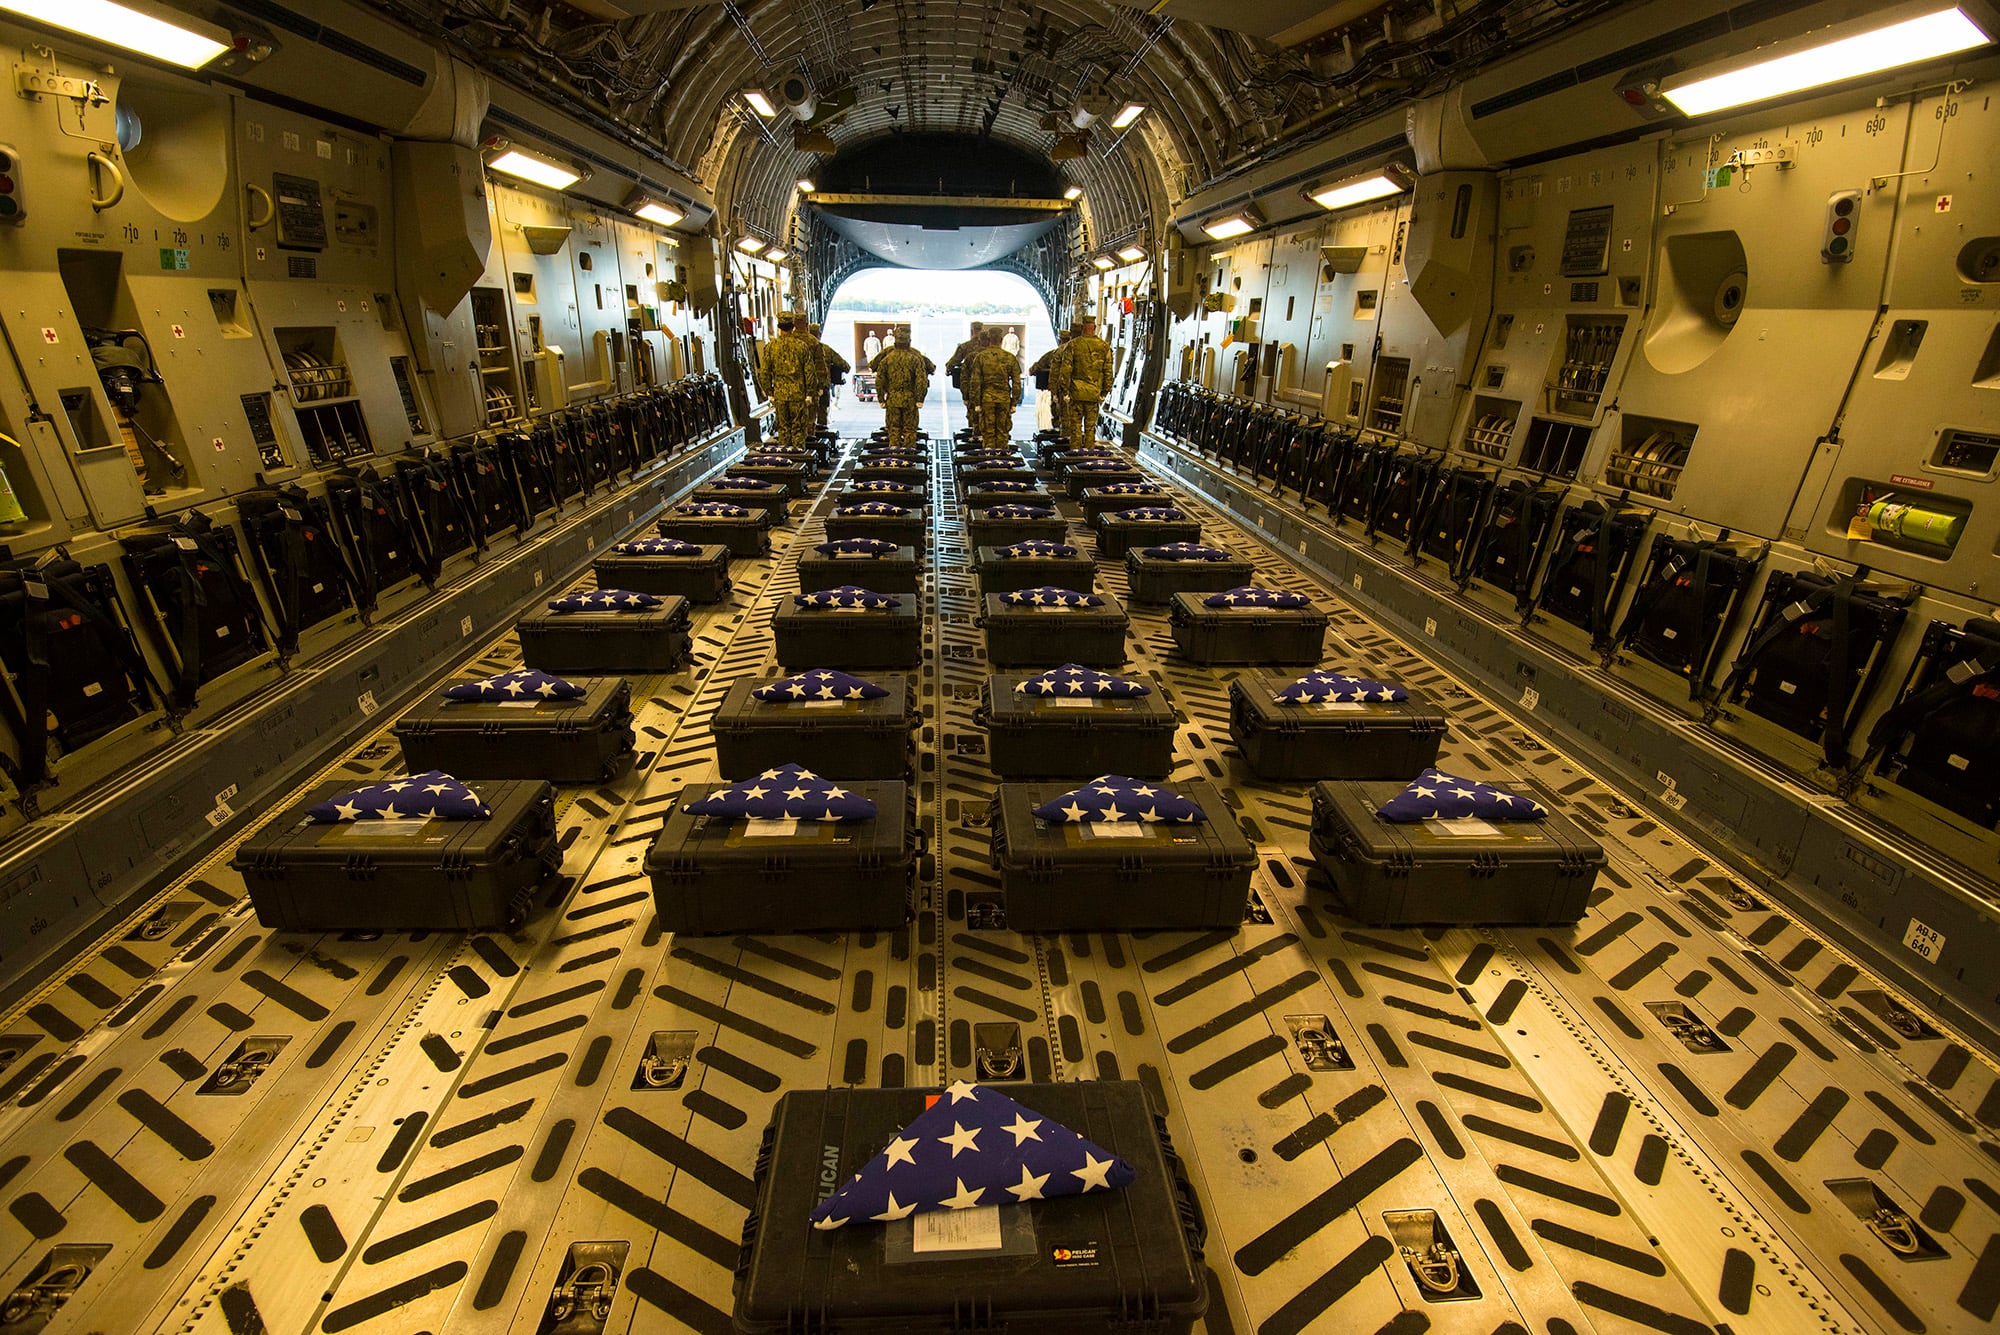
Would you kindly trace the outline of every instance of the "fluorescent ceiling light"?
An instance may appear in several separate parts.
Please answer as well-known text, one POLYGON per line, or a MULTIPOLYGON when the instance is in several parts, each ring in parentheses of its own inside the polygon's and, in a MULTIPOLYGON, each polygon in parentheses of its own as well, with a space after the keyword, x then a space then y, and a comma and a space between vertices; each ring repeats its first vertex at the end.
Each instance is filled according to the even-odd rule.
POLYGON ((649 201, 634 209, 636 216, 663 226, 672 227, 683 221, 685 214, 669 205, 654 201, 649 201))
POLYGON ((583 174, 572 167, 522 149, 510 147, 491 160, 488 165, 494 170, 559 191, 566 190, 583 178, 583 174))
POLYGON ((150 5, 117 3, 112 0, 0 0, 1 10, 104 43, 136 51, 157 60, 187 68, 197 68, 232 48, 220 30, 185 15, 162 17, 150 5))
POLYGON ((1146 258, 1147 252, 1144 247, 1135 244, 1126 246, 1116 251, 1117 258, 1130 264, 1146 258))
POLYGON ((1224 240, 1236 238, 1255 230, 1259 223, 1246 213, 1238 213, 1201 223, 1203 231, 1213 240, 1224 240))
POLYGON ((1900 7, 1758 49, 1741 56, 1664 80, 1660 94, 1684 114, 1695 116, 1765 101, 1953 54, 1986 44, 1993 39, 1960 8, 1930 3, 1900 7))
POLYGON ((1070 201, 1074 201, 1080 199, 1084 192, 1080 185, 1071 185, 1064 191, 1063 198, 1070 201))
POLYGON ((737 242, 737 248, 747 253, 754 255, 764 250, 767 243, 760 239, 746 236, 737 242))
POLYGON ((1400 181, 1382 171, 1361 177, 1351 178, 1309 190, 1308 197, 1325 209, 1336 210, 1400 193, 1405 189, 1400 181))
POLYGON ((1100 254, 1092 258, 1092 264, 1101 271, 1107 271, 1116 267, 1116 261, 1109 256, 1100 254))
POLYGON ((797 182, 797 189, 802 193, 813 193, 816 189, 816 184, 811 178, 800 178, 797 182))
POLYGON ((749 88, 742 91, 743 98, 759 116, 768 119, 776 116, 777 108, 766 91, 760 88, 749 88))
POLYGON ((789 252, 781 248, 772 248, 765 251, 761 257, 766 260, 775 263, 781 262, 787 258, 789 252))
POLYGON ((1147 111, 1146 105, 1133 102, 1129 102, 1124 105, 1111 122, 1113 128, 1122 130, 1128 127, 1147 111))

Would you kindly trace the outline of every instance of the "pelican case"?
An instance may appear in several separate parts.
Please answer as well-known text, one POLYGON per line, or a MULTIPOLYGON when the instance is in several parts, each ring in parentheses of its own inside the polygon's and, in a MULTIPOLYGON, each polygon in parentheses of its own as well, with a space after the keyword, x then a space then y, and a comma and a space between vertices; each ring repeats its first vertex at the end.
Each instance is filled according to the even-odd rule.
POLYGON ((1211 607, 1204 605, 1208 594, 1178 593, 1171 600, 1169 617, 1173 638, 1182 655, 1197 664, 1210 665, 1273 664, 1315 666, 1320 663, 1329 617, 1317 608, 1211 607))
POLYGON ((914 461, 907 463, 867 462, 857 460, 849 472, 849 481, 890 481, 914 486, 920 489, 920 494, 927 491, 929 480, 928 467, 914 461))
POLYGON ((869 820, 834 822, 749 821, 690 815, 681 809, 726 785, 691 784, 675 800, 645 859, 661 930, 679 933, 791 933, 815 931, 894 930, 905 922, 917 851, 907 783, 899 781, 857 781, 848 787, 877 804, 877 815, 869 820))
POLYGON ((1034 469, 1025 467, 975 465, 956 468, 955 477, 961 497, 973 487, 996 482, 1015 482, 1038 483, 1042 480, 1034 469))
POLYGON ((901 598, 899 607, 884 609, 821 607, 800 607, 787 596, 772 619, 778 662, 792 669, 827 667, 857 672, 866 669, 916 669, 922 662, 922 626, 915 598, 901 598))
POLYGON ((1199 1206, 1160 1116, 1137 1081, 992 1085, 1039 1116, 1054 1120, 1132 1164, 1136 1180, 1125 1188, 998 1205, 997 1243, 982 1250, 917 1250, 933 1227, 922 1214, 887 1224, 859 1221, 831 1231, 813 1230, 806 1221, 818 1200, 859 1171, 935 1097, 915 1088, 792 1089, 778 1099, 759 1150, 735 1283, 734 1329, 742 1335, 935 1335, 948 1330, 1012 1331, 1024 1335, 1098 1335, 1119 1330, 1146 1335, 1188 1335, 1210 1304, 1201 1252, 1207 1236, 1199 1206))
POLYGON ((730 464, 725 471, 727 476, 744 477, 781 484, 785 486, 791 498, 802 499, 807 495, 807 476, 809 465, 802 457, 798 462, 779 465, 750 465, 739 462, 730 464))
POLYGON ((731 558, 754 558, 766 555, 770 549, 768 514, 754 506, 748 506, 749 514, 741 517, 667 514, 658 521, 657 530, 660 535, 704 546, 721 545, 727 548, 731 558))
POLYGON ((354 788, 352 781, 321 785, 302 802, 243 841, 231 865, 241 874, 261 925, 278 930, 343 931, 469 930, 510 929, 523 922, 536 890, 561 868, 553 786, 542 780, 492 780, 473 785, 493 814, 486 820, 376 820, 316 824, 305 817, 306 808, 354 788))
POLYGON ((1435 763, 1447 730, 1445 714, 1414 689, 1408 688, 1409 700, 1398 702, 1334 702, 1283 704, 1275 698, 1294 678, 1278 675, 1242 674, 1230 683, 1230 733, 1252 773, 1270 780, 1367 779, 1410 779, 1435 763))
POLYGON ((1314 787, 1310 850, 1349 915, 1363 923, 1384 926, 1431 924, 1490 925, 1563 924, 1582 918, 1605 856, 1601 846, 1560 810, 1557 797, 1533 781, 1506 779, 1509 789, 1534 796, 1551 814, 1539 821, 1429 821, 1396 824, 1378 819, 1374 810, 1404 790, 1408 781, 1323 780, 1314 787))
POLYGON ((1090 593, 1094 589, 1095 561, 1083 552, 1071 557, 1027 557, 1001 558, 993 546, 975 547, 975 567, 981 591, 988 595, 1048 586, 1090 593))
POLYGON ((1156 519, 1128 520, 1119 518, 1117 512, 1106 512, 1096 520, 1094 526, 1098 555, 1104 559, 1118 559, 1134 548, 1181 542, 1200 542, 1201 526, 1198 520, 1160 520, 1156 519))
POLYGON ((687 499, 692 503, 721 502, 764 512, 766 525, 777 527, 790 524, 790 493, 783 484, 762 479, 751 479, 761 483, 756 489, 719 487, 712 482, 697 487, 687 499))
POLYGON ((994 548, 1028 540, 1066 541, 1069 534, 1069 522, 1057 513, 1045 519, 992 516, 987 509, 970 510, 966 525, 967 545, 973 548, 988 547, 994 548))
POLYGON ((1126 636, 1130 618, 1116 598, 1105 594, 1103 607, 1066 608, 1009 606, 996 592, 984 596, 983 626, 988 661, 994 668, 1027 667, 1045 669, 1067 662, 1100 669, 1116 668, 1126 662, 1126 636))
MULTIPOLYGON (((919 506, 910 506, 910 514, 903 516, 829 514, 823 522, 826 540, 860 537, 873 537, 896 542, 900 546, 911 548, 920 557, 925 551, 929 524, 927 510, 919 506)), ((844 498, 842 504, 859 503, 866 493, 844 498)))
POLYGON ((1086 525, 1094 531, 1102 514, 1138 508, 1178 507, 1179 501, 1163 487, 1155 494, 1108 494, 1099 488, 1093 487, 1084 491, 1081 498, 1086 525))
POLYGON ((704 544, 698 554, 685 556, 634 554, 610 552, 596 558, 592 566, 598 587, 647 593, 663 597, 676 594, 693 603, 717 603, 727 599, 733 587, 728 572, 731 551, 722 544, 704 544))
POLYGON ((1176 717, 1157 685, 1143 697, 1109 698, 1023 693, 1016 686, 1038 674, 1014 673, 989 676, 975 723, 985 728, 988 741, 987 765, 999 778, 1072 777, 1085 779, 1108 773, 1142 777, 1164 777, 1172 771, 1176 717))
POLYGON ((844 780, 898 780, 906 778, 911 765, 912 733, 920 721, 907 676, 891 673, 869 678, 888 692, 887 696, 862 700, 802 700, 779 703, 758 700, 751 693, 766 681, 746 680, 734 683, 710 723, 720 775, 731 780, 747 778, 788 763, 796 763, 823 777, 844 780))
POLYGON ((494 779, 544 779, 557 784, 596 784, 616 776, 632 759, 634 739, 630 684, 620 677, 582 677, 574 681, 587 692, 579 698, 459 701, 433 696, 414 705, 392 728, 401 745, 407 773, 441 770, 463 780, 494 779))
POLYGON ((892 594, 914 593, 919 587, 919 562, 916 550, 904 545, 891 554, 829 555, 806 548, 798 562, 799 588, 810 591, 850 584, 892 594))
POLYGON ((1139 548, 1126 552, 1125 563, 1131 597, 1134 601, 1149 604, 1169 604, 1175 594, 1184 592, 1213 593, 1249 584, 1254 576, 1251 562, 1243 560, 1216 561, 1178 560, 1146 556, 1139 548))
POLYGON ((1115 469, 1102 470, 1092 469, 1077 470, 1064 467, 1060 469, 1069 498, 1080 500, 1086 490, 1124 483, 1145 481, 1148 477, 1134 466, 1115 469))
POLYGON ((1057 510, 1056 498, 1038 478, 1036 489, 1031 491, 994 491, 982 486, 976 486, 967 490, 964 500, 968 510, 980 510, 999 505, 1018 504, 1053 510, 1057 510))
POLYGON ((991 825, 991 863, 999 870, 1009 930, 1020 932, 1236 928, 1244 918, 1256 855, 1219 790, 1206 781, 1192 780, 1172 784, 1173 791, 1199 805, 1208 819, 1195 824, 1128 822, 1055 825, 1035 818, 1033 808, 1078 786, 1073 780, 1001 784, 991 825))
POLYGON ((691 649, 687 600, 679 596, 666 598, 661 606, 644 610, 558 613, 547 609, 522 616, 515 626, 525 663, 542 671, 566 676, 664 673, 674 671, 687 662, 691 649))

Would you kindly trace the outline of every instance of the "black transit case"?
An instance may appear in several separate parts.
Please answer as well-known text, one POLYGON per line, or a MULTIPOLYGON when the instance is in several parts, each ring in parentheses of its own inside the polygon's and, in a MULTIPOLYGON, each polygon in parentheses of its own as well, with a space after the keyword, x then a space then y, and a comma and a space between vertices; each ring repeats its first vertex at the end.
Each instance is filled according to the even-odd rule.
POLYGON ((442 771, 462 780, 503 779, 541 779, 560 784, 594 784, 612 778, 631 762, 634 746, 630 683, 619 677, 579 677, 573 681, 586 692, 578 698, 457 701, 435 695, 412 706, 393 726, 408 773, 442 771))
POLYGON ((1280 675, 1242 674, 1230 683, 1230 733, 1251 771, 1263 779, 1296 781, 1326 779, 1407 779, 1434 765, 1447 732, 1446 715, 1415 688, 1407 688, 1408 700, 1397 702, 1325 702, 1279 703, 1276 698, 1294 679, 1280 675))
POLYGON ((1039 484, 1041 479, 1034 469, 1025 467, 974 464, 959 466, 955 471, 955 478, 961 497, 974 487, 995 483, 1022 483, 1039 484))
POLYGON ((799 587, 804 590, 817 590, 851 584, 890 594, 914 594, 919 587, 919 563, 917 550, 903 545, 892 552, 879 554, 828 555, 807 548, 798 561, 799 587))
POLYGON ((1031 540, 1065 542, 1069 534, 1069 523, 1058 513, 1046 518, 1018 518, 996 515, 985 509, 969 510, 966 526, 966 543, 970 548, 998 547, 1031 540))
POLYGON ((1088 824, 1049 823, 1035 818, 1034 808, 1079 786, 1068 780, 1001 784, 991 825, 991 863, 999 871, 1009 930, 1020 932, 1093 931, 1236 927, 1244 918, 1256 855, 1219 790, 1206 781, 1192 780, 1169 784, 1174 792, 1200 806, 1208 820, 1192 823, 1126 821, 1088 824))
POLYGON ((767 524, 774 526, 784 526, 790 522, 790 491, 783 483, 759 479, 747 479, 759 483, 755 488, 720 486, 712 482, 697 487, 688 498, 690 503, 724 503, 764 512, 767 524))
POLYGON ((751 478, 784 485, 793 499, 805 498, 807 491, 808 463, 801 458, 798 462, 763 464, 732 463, 725 470, 727 476, 751 478))
POLYGON ((1130 618, 1116 598, 1105 594, 1103 607, 1064 608, 1009 605, 996 593, 985 594, 980 624, 984 632, 988 661, 993 668, 1048 668, 1067 662, 1100 669, 1114 669, 1127 661, 1126 638, 1130 618))
POLYGON ((666 598, 659 607, 636 611, 600 611, 561 613, 544 610, 522 616, 515 627, 526 665, 557 675, 585 675, 648 674, 675 671, 686 663, 692 650, 687 599, 675 596, 666 598))
POLYGON ((1533 821, 1425 821, 1398 823, 1381 820, 1375 810, 1405 790, 1408 781, 1323 780, 1314 787, 1311 851, 1347 914, 1363 923, 1385 926, 1428 924, 1509 925, 1570 923, 1582 918, 1606 855, 1599 844, 1559 809, 1560 799, 1532 780, 1501 779, 1502 786, 1540 801, 1550 814, 1533 821))
POLYGON ((598 587, 651 594, 663 597, 678 595, 693 603, 709 604, 724 601, 733 589, 728 570, 731 555, 726 545, 703 544, 698 554, 682 556, 609 552, 594 559, 593 570, 598 587))
POLYGON ((1092 487, 1084 491, 1081 497, 1085 524, 1095 530, 1098 518, 1103 514, 1137 508, 1154 507, 1179 507, 1178 498, 1174 497, 1162 487, 1152 494, 1108 493, 1100 488, 1092 487))
POLYGON ((704 933, 892 930, 904 924, 916 861, 916 835, 908 814, 909 792, 903 781, 856 781, 846 787, 876 804, 875 818, 855 821, 748 821, 689 815, 681 808, 715 792, 722 784, 690 785, 676 798, 645 859, 660 928, 674 933, 704 933))
POLYGON ((826 540, 862 537, 872 537, 896 542, 899 546, 910 547, 920 558, 926 550, 929 523, 927 510, 912 505, 908 514, 903 516, 862 514, 856 515, 829 514, 823 522, 826 540))
POLYGON ((1030 556, 1005 558, 998 555, 999 548, 983 546, 974 548, 975 568, 981 592, 989 595, 1047 586, 1086 592, 1094 590, 1095 561, 1081 551, 1075 556, 1030 556))
POLYGON ((1054 498, 1038 477, 1035 489, 1030 491, 992 490, 984 486, 974 486, 967 489, 964 499, 968 508, 975 510, 1006 504, 1016 504, 1054 510, 1057 506, 1054 498))
POLYGON ((269 929, 313 931, 510 930, 524 921, 536 890, 561 867, 552 785, 540 780, 492 780, 473 785, 492 813, 486 820, 366 820, 318 824, 305 816, 308 807, 352 789, 352 782, 328 783, 244 841, 230 865, 240 872, 259 921, 269 929))
POLYGON ((1126 697, 1055 696, 1015 689, 1035 673, 991 675, 986 683, 983 704, 974 720, 986 729, 988 767, 1000 778, 1072 777, 1084 779, 1107 773, 1139 777, 1164 777, 1172 770, 1176 717, 1156 683, 1148 695, 1126 697))
MULTIPOLYGON (((917 462, 896 462, 857 460, 849 471, 848 477, 851 482, 874 481, 890 481, 918 487, 921 495, 928 490, 929 474, 927 466, 917 462)), ((844 499, 868 493, 853 493, 850 488, 842 492, 844 499)))
POLYGON ((1124 556, 1131 597, 1134 601, 1149 604, 1170 603, 1174 594, 1184 592, 1213 593, 1249 584, 1254 576, 1251 562, 1243 560, 1214 561, 1178 560, 1148 556, 1135 548, 1124 556))
POLYGON ((745 506, 749 513, 744 516, 675 514, 671 510, 656 523, 659 535, 699 545, 721 545, 727 548, 732 558, 753 558, 767 555, 770 549, 768 514, 758 508, 745 506))
POLYGON ((1180 593, 1173 596, 1169 611, 1171 632, 1180 653, 1194 663, 1209 665, 1270 664, 1314 666, 1320 662, 1329 617, 1317 608, 1287 608, 1244 606, 1206 607, 1205 594, 1180 593))
POLYGON ((935 1226, 919 1215, 885 1224, 861 1221, 824 1232, 806 1222, 817 1202, 860 1171, 926 1108, 930 1094, 915 1088, 791 1089, 777 1101, 758 1155, 735 1283, 734 1329, 741 1335, 935 1335, 950 1331, 1014 1332, 1018 1335, 1188 1335, 1210 1304, 1202 1255, 1206 1234, 1200 1208, 1159 1114, 1138 1081, 1097 1081, 988 1086, 1129 1162, 1136 1178, 1128 1187, 998 1205, 998 1243, 981 1250, 919 1250, 915 1239, 935 1226))
POLYGON ((865 669, 915 669, 922 662, 922 625, 914 597, 893 608, 800 607, 787 598, 772 618, 778 662, 791 669, 822 667, 859 671, 865 669))
POLYGON ((1058 468, 1064 482, 1066 492, 1071 499, 1080 499, 1086 490, 1125 483, 1145 481, 1147 476, 1135 467, 1125 466, 1114 469, 1078 469, 1063 466, 1059 464, 1058 468))
POLYGON ((889 693, 872 699, 764 701, 752 696, 763 680, 743 680, 733 684, 709 726, 715 742, 718 770, 725 779, 743 779, 792 762, 828 779, 905 779, 911 766, 912 734, 920 722, 909 679, 900 673, 883 673, 868 678, 889 693))
POLYGON ((1118 559, 1134 548, 1181 542, 1200 542, 1201 526, 1198 520, 1125 519, 1116 511, 1108 511, 1101 514, 1094 523, 1098 555, 1105 559, 1118 559))

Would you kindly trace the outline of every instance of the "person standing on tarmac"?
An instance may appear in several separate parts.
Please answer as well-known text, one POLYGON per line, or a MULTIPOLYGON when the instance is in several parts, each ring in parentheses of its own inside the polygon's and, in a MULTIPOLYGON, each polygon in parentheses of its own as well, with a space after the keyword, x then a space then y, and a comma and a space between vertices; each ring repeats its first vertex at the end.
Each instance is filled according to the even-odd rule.
POLYGON ((1066 433, 1067 396, 1065 380, 1055 373, 1055 368, 1061 361, 1065 347, 1073 335, 1072 328, 1060 331, 1058 344, 1047 351, 1031 366, 1029 372, 1039 390, 1048 394, 1050 402, 1050 427, 1066 433))
POLYGON ((844 358, 821 338, 821 326, 815 322, 807 325, 808 336, 814 345, 819 365, 820 392, 816 403, 815 424, 817 430, 824 431, 827 427, 832 385, 844 382, 852 367, 844 358))
POLYGON ((1080 448, 1090 444, 1096 439, 1101 402, 1110 389, 1112 358, 1109 345, 1096 335, 1095 321, 1087 318, 1080 322, 1080 332, 1068 344, 1069 373, 1067 377, 1070 395, 1069 436, 1072 447, 1080 448))
POLYGON ((959 389, 966 415, 968 429, 977 439, 979 424, 977 418, 979 399, 977 389, 970 384, 967 372, 969 361, 981 349, 983 328, 981 322, 972 322, 970 336, 956 348, 945 364, 945 369, 953 385, 959 389))
POLYGON ((1013 412, 1021 397, 1022 379, 1019 359, 1002 346, 1000 329, 992 328, 982 332, 983 346, 969 360, 970 379, 974 382, 978 394, 982 443, 989 451, 1008 448, 1011 439, 1013 412))
POLYGON ((932 365, 927 357, 911 348, 911 335, 907 329, 898 329, 893 347, 881 352, 873 361, 877 394, 884 407, 886 432, 890 446, 914 446, 917 438, 917 419, 920 406, 928 395, 932 365))
POLYGON ((813 396, 817 378, 817 361, 808 338, 798 328, 802 322, 793 311, 780 313, 778 321, 779 335, 764 345, 761 366, 761 379, 774 407, 778 443, 781 448, 802 450, 807 448, 812 419, 813 396))

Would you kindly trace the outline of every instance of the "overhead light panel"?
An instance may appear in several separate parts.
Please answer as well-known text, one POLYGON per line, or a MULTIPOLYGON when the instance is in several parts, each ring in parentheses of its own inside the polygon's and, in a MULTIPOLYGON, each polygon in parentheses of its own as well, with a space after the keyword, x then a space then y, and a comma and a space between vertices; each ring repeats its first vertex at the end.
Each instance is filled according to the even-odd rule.
POLYGON ((1147 258, 1147 252, 1144 247, 1134 244, 1118 249, 1116 253, 1118 259, 1127 263, 1134 263, 1147 258))
POLYGON ((562 161, 507 143, 503 140, 493 146, 499 150, 487 163, 492 170, 558 191, 566 190, 587 177, 587 172, 562 161))
POLYGON ((107 44, 135 51, 157 60, 192 70, 233 48, 227 32, 195 19, 145 2, 119 4, 113 0, 0 0, 0 10, 107 44))
POLYGON ((1063 192, 1063 199, 1073 202, 1081 198, 1084 192, 1080 185, 1071 185, 1063 192))
POLYGON ((1852 22, 1833 25, 1670 77, 1662 82, 1659 95, 1687 116, 1697 116, 1766 101, 1958 53, 1992 42, 1993 36, 1961 8, 1924 0, 1880 10, 1852 22))
POLYGON ((1147 109, 1146 105, 1128 101, 1120 110, 1111 122, 1113 128, 1121 130, 1127 128, 1143 115, 1147 109))
POLYGON ((1326 210, 1337 210, 1401 193, 1407 188, 1400 180, 1386 172, 1380 171, 1349 178, 1307 190, 1307 196, 1326 210))
POLYGON ((790 252, 782 248, 773 247, 764 251, 761 258, 774 263, 783 262, 790 252))
POLYGON ((646 201, 633 210, 636 216, 665 227, 672 227, 680 223, 686 217, 683 212, 669 205, 656 201, 646 201))
POLYGON ((1247 234, 1262 226, 1262 217, 1252 208, 1247 207, 1236 212, 1203 221, 1200 225, 1204 233, 1210 238, 1217 241, 1233 239, 1247 234))
POLYGON ((1092 264, 1101 271, 1107 271, 1117 267, 1116 261, 1109 255, 1100 254, 1092 258, 1092 264))
POLYGON ((816 190, 816 184, 811 178, 800 178, 796 183, 798 191, 809 194, 816 190))
POLYGON ((777 113, 777 108, 767 91, 761 88, 748 88, 743 90, 742 95, 746 103, 761 117, 767 119, 774 118, 777 113))
POLYGON ((748 254, 755 255, 765 250, 767 243, 760 239, 753 236, 746 236, 736 243, 738 249, 748 254))

